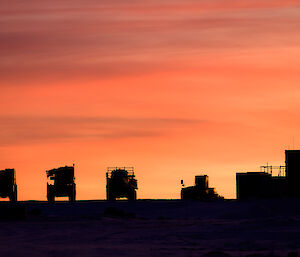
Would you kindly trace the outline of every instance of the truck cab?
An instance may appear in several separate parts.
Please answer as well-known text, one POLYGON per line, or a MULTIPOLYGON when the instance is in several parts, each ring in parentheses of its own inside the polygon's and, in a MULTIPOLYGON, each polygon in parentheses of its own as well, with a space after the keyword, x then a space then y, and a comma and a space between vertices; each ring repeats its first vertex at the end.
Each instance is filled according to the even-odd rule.
POLYGON ((115 200, 118 198, 126 198, 129 200, 136 200, 137 180, 135 179, 134 168, 132 167, 108 167, 107 170, 106 176, 107 182, 106 188, 107 194, 107 200, 115 200))
POLYGON ((5 198, 7 197, 9 198, 11 202, 13 202, 17 201, 17 189, 16 178, 16 174, 14 169, 7 169, 3 170, 0 170, 0 196, 1 198, 5 198))
POLYGON ((69 197, 69 202, 75 201, 76 195, 76 187, 74 173, 74 166, 64 166, 66 167, 62 167, 46 171, 48 181, 47 184, 47 198, 48 202, 53 202, 55 201, 55 197, 69 197))

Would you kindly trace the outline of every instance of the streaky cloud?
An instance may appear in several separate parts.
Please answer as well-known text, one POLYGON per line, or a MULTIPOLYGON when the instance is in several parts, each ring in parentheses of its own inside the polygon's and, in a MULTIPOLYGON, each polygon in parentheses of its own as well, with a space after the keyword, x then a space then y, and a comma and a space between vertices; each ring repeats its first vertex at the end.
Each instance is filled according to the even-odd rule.
POLYGON ((56 116, 0 116, 0 146, 6 146, 18 144, 24 144, 41 143, 45 141, 52 141, 59 140, 61 141, 73 139, 109 139, 132 138, 143 138, 163 136, 169 130, 184 126, 192 126, 197 124, 207 122, 203 120, 178 118, 134 118, 112 117, 90 117, 68 116, 54 117, 56 116))

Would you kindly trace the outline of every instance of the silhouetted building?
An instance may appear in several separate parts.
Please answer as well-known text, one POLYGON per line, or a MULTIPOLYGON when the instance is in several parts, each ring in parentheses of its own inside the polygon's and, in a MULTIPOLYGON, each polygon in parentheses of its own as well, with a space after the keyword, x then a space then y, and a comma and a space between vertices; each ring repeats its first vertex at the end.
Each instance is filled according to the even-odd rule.
POLYGON ((0 197, 3 198, 9 197, 10 201, 15 202, 13 201, 17 201, 17 188, 15 170, 13 169, 6 169, 0 171, 0 197))
POLYGON ((107 200, 115 200, 118 198, 126 198, 129 200, 136 200, 137 196, 136 195, 136 190, 138 189, 137 184, 137 180, 135 179, 134 168, 132 167, 108 167, 107 170, 106 176, 107 182, 106 188, 107 194, 107 200))
POLYGON ((61 167, 59 168, 46 171, 47 176, 48 180, 47 185, 47 196, 48 202, 53 202, 55 201, 55 197, 69 197, 69 201, 75 201, 76 197, 76 187, 74 173, 74 166, 64 166, 66 167, 61 167))
POLYGON ((209 188, 208 177, 207 175, 202 175, 200 176, 195 176, 195 186, 191 186, 187 187, 181 189, 181 199, 186 200, 186 199, 195 200, 214 200, 223 198, 221 197, 216 193, 214 188, 209 188))
POLYGON ((271 179, 270 191, 271 195, 270 197, 280 198, 281 197, 286 197, 288 194, 288 185, 286 177, 280 176, 273 176, 271 179))
POLYGON ((270 198, 283 197, 287 195, 287 182, 286 177, 280 176, 276 177, 272 177, 272 175, 268 173, 264 172, 249 172, 245 173, 237 173, 236 175, 237 195, 237 199, 249 199, 253 198, 257 199, 262 198, 270 198))
POLYGON ((249 172, 245 173, 238 173, 236 174, 237 196, 238 199, 253 198, 261 198, 266 197, 266 193, 267 193, 266 187, 269 182, 271 175, 263 172, 249 172))
POLYGON ((286 173, 287 182, 288 186, 288 193, 290 197, 300 197, 300 150, 286 150, 285 153, 286 173))
POLYGON ((285 162, 286 166, 261 166, 265 172, 258 172, 236 173, 237 199, 262 198, 294 197, 300 197, 300 150, 285 150, 285 162), (272 176, 272 172, 273 168, 279 169, 279 176, 272 176), (282 176, 281 172, 284 167, 286 176, 282 176))

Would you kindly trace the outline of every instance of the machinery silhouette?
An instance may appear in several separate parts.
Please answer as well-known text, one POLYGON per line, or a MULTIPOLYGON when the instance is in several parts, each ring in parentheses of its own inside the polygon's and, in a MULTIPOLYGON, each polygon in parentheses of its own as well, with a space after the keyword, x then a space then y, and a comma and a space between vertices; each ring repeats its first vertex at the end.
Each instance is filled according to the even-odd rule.
POLYGON ((6 169, 0 171, 0 197, 3 198, 9 197, 10 201, 13 202, 17 201, 17 188, 15 170, 13 169, 6 169))
POLYGON ((53 202, 55 201, 55 197, 65 197, 65 196, 69 197, 69 201, 75 201, 76 197, 76 187, 74 173, 74 166, 64 166, 66 167, 61 167, 59 168, 46 171, 48 181, 47 184, 47 196, 48 202, 53 202))
MULTIPOLYGON (((182 188, 181 193, 181 199, 185 200, 189 199, 190 200, 200 200, 204 201, 211 200, 224 199, 216 193, 214 188, 209 188, 208 183, 208 176, 206 175, 203 175, 199 176, 195 176, 195 186, 191 186, 182 188)), ((183 181, 180 182, 183 184, 183 181)))
MULTIPOLYGON (((271 165, 261 166, 260 172, 248 172, 236 173, 236 185, 237 199, 283 198, 300 198, 300 150, 285 150, 285 165, 277 166, 269 166, 271 165), (278 175, 274 177, 274 172, 278 171, 278 175)), ((121 198, 126 198, 129 200, 137 200, 137 195, 136 190, 138 189, 133 167, 108 167, 106 174, 106 192, 107 200, 115 200, 121 198)), ((72 166, 67 166, 49 170, 46 171, 47 179, 47 198, 48 202, 54 202, 56 197, 68 197, 70 201, 76 201, 76 187, 74 173, 74 165, 72 166)), ((203 200, 205 201, 210 200, 225 199, 217 194, 214 188, 210 188, 208 184, 208 175, 195 176, 195 186, 184 187, 182 180, 181 199, 203 200)), ((17 201, 17 193, 16 174, 15 169, 0 170, 0 198, 9 198, 11 202, 17 201)))
POLYGON ((129 200, 136 200, 137 180, 135 179, 134 168, 132 167, 109 167, 108 166, 106 175, 107 183, 106 187, 107 195, 107 200, 116 200, 117 198, 121 198, 125 197, 129 200))

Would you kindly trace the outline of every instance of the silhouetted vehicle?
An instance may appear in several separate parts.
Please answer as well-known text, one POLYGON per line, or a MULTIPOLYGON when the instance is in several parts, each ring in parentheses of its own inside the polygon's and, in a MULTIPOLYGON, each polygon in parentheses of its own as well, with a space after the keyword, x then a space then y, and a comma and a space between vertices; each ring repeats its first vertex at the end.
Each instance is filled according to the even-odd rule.
POLYGON ((106 174, 107 182, 106 188, 107 190, 107 200, 115 200, 118 198, 126 198, 129 200, 136 200, 137 181, 135 178, 134 172, 134 168, 132 167, 109 167, 106 174))
POLYGON ((47 196, 48 202, 53 202, 55 201, 55 197, 69 197, 69 201, 75 201, 76 195, 76 187, 74 173, 74 166, 64 166, 66 167, 61 167, 59 168, 46 171, 48 181, 47 184, 47 196))
POLYGON ((181 193, 181 199, 185 200, 189 199, 190 200, 202 200, 204 201, 211 200, 224 199, 216 193, 214 188, 209 188, 208 185, 208 177, 207 175, 204 175, 200 176, 195 176, 195 186, 193 186, 182 188, 181 193))
POLYGON ((0 171, 0 197, 3 198, 9 197, 10 201, 13 202, 17 201, 17 186, 16 181, 15 170, 13 169, 6 169, 0 171))

